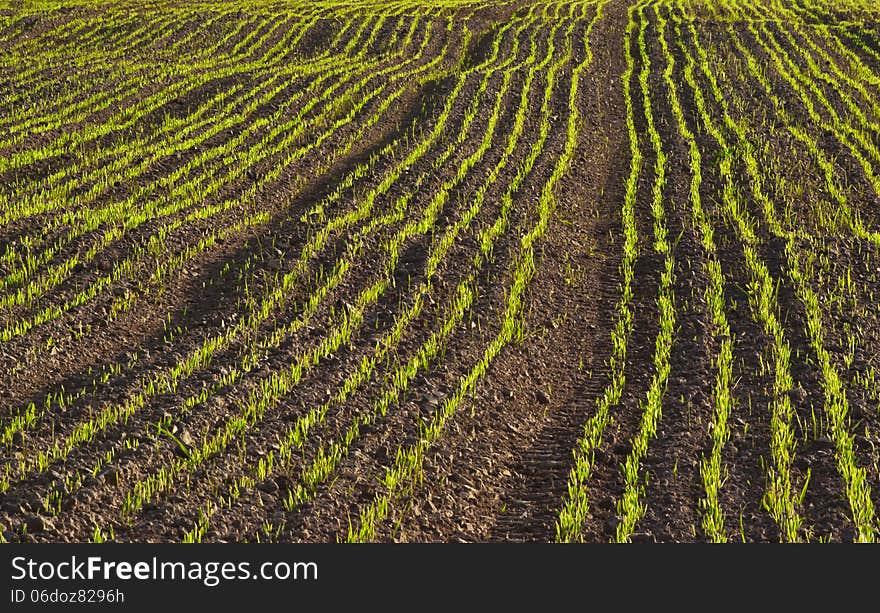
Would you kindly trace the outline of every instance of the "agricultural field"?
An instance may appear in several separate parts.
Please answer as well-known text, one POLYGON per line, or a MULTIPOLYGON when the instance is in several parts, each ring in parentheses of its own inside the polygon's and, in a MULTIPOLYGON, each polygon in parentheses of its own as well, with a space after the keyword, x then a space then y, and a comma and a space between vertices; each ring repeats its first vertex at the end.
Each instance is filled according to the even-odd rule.
POLYGON ((880 534, 880 227, 880 6, 873 0, 442 0, 248 0, 62 0, 0 2, 0 536, 4 542, 875 542, 880 534))

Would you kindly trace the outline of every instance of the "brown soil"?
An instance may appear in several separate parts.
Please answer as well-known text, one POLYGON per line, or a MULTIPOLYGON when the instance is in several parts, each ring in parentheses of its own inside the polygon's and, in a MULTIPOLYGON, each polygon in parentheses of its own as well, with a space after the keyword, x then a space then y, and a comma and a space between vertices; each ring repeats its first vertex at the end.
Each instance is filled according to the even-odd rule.
MULTIPOLYGON (((333 11, 194 10, 174 1, 145 13, 143 7, 0 13, 0 96, 34 86, 32 115, 0 105, 0 125, 33 124, 0 148, 16 165, 0 165, 0 197, 11 219, 0 231, 0 342, 0 452, 7 481, 0 496, 0 528, 6 541, 181 541, 207 517, 201 541, 337 542, 364 525, 364 513, 387 494, 386 476, 404 452, 414 448, 501 331, 525 237, 537 224, 540 196, 567 144, 570 91, 594 5, 574 22, 525 1, 422 14, 403 48, 414 15, 376 12, 356 17, 333 11), (386 283, 347 332, 361 294, 383 278, 391 243, 448 188, 431 225, 403 239, 386 283), (568 35, 575 45, 550 88, 548 134, 528 174, 518 176, 540 133, 548 69, 566 50, 568 35), (382 414, 375 411, 399 368, 436 340, 440 351, 422 363, 382 414), (52 122, 53 113, 118 86, 123 74, 145 76, 121 89, 114 103, 52 122), (98 186, 99 168, 123 157, 127 141, 143 149, 126 163, 127 177, 98 186), (115 114, 169 88, 179 88, 124 126, 105 126, 115 114), (90 68, 76 75, 46 49, 93 49, 90 68), (285 457, 281 451, 292 427, 325 402, 328 408, 285 457), (62 185, 68 200, 36 213, 20 213, 46 189, 62 185), (126 512, 126 498, 173 467, 173 480, 126 512), (463 282, 474 295, 460 322, 440 336, 463 282), (308 483, 303 476, 335 445, 342 450, 327 473, 308 483), (509 154, 504 151, 523 95, 528 106, 522 135, 509 154), (296 45, 267 60, 265 55, 299 24, 310 24, 296 45), (184 137, 162 126, 200 113, 205 124, 184 137), (474 159, 504 83, 492 145, 474 159), (76 225, 128 201, 126 214, 82 230, 76 225), (479 258, 481 235, 497 223, 503 228, 487 258, 479 258), (459 231, 434 272, 428 270, 445 230, 459 231), (162 386, 205 346, 217 347, 211 357, 162 386), (231 431, 230 438, 195 462, 194 449, 231 431), (348 377, 370 367, 353 392, 338 400, 348 377), (291 276, 264 314, 253 308, 291 276), (82 427, 104 412, 114 417, 85 436, 82 427), (529 67, 553 55, 524 91, 529 67), (219 45, 212 58, 186 62, 208 45, 219 45), (170 62, 181 69, 172 80, 158 80, 170 62), (417 304, 414 291, 428 279, 432 289, 417 304), (479 193, 483 204, 470 221, 465 218, 479 193), (145 41, 144 20, 154 18, 156 30, 145 41), (402 317, 416 307, 417 314, 393 334, 402 317), (280 391, 275 382, 283 375, 294 382, 280 391), (50 149, 72 134, 76 145, 50 149), (203 106, 242 86, 214 108, 203 106), (18 156, 45 148, 32 162, 18 156)), ((621 210, 632 163, 623 84, 629 2, 609 0, 587 38, 594 57, 578 79, 576 153, 555 189, 552 217, 535 244, 534 267, 518 316, 524 334, 503 346, 421 455, 417 475, 395 489, 369 538, 379 541, 554 541, 579 441, 611 379, 612 331, 619 317, 624 251, 621 210)), ((719 75, 731 118, 747 126, 765 189, 786 227, 799 230, 790 245, 768 225, 747 166, 738 158, 731 170, 762 261, 777 288, 774 306, 792 353, 794 454, 790 474, 803 540, 853 541, 857 536, 826 407, 829 382, 810 332, 803 292, 820 295, 824 347, 845 388, 855 465, 864 471, 874 506, 880 505, 880 390, 873 378, 880 337, 877 302, 880 267, 875 186, 841 136, 816 125, 796 90, 767 68, 767 83, 784 102, 784 114, 749 72, 732 36, 768 67, 771 58, 745 25, 700 10, 695 23, 719 75), (816 139, 865 231, 820 212, 834 210, 821 161, 791 134, 791 126, 816 139), (791 263, 814 261, 798 282, 791 263)), ((674 266, 675 328, 658 429, 639 465, 641 515, 627 541, 655 543, 705 541, 703 461, 711 453, 719 343, 706 300, 708 261, 692 211, 690 151, 670 106, 656 14, 648 9, 646 30, 652 115, 667 161, 662 199, 674 266)), ((702 157, 701 202, 714 229, 734 347, 730 436, 723 449, 720 501, 727 541, 777 542, 786 536, 764 503, 772 454, 773 344, 750 301, 752 280, 738 229, 724 203, 719 144, 706 129, 683 71, 687 59, 667 25, 678 96, 702 157)), ((580 541, 608 542, 621 522, 625 464, 642 427, 645 399, 654 377, 663 256, 654 249, 653 191, 656 163, 641 92, 637 29, 633 33, 632 120, 643 156, 634 204, 638 238, 623 392, 594 456, 580 541)), ((870 67, 877 34, 865 25, 862 48, 845 36, 840 41, 870 67)), ((818 89, 851 126, 859 124, 834 85, 823 81, 818 89)), ((709 81, 698 69, 694 75, 714 122, 725 125, 709 81)), ((806 75, 810 70, 777 21, 767 26, 806 75)), ((867 86, 869 96, 849 92, 871 120, 880 94, 867 86)), ((680 43, 695 55, 695 42, 686 30, 680 43)), ((877 144, 877 126, 859 127, 877 144)))

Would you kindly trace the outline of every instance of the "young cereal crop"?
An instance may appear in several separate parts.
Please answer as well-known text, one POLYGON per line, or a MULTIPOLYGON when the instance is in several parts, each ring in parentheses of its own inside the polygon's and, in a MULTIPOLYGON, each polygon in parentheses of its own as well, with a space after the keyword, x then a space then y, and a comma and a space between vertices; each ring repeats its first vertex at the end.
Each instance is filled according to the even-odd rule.
POLYGON ((481 541, 606 542, 875 542, 880 498, 880 309, 880 34, 880 8, 862 0, 503 0, 217 1, 0 2, 0 537, 4 542, 481 541))

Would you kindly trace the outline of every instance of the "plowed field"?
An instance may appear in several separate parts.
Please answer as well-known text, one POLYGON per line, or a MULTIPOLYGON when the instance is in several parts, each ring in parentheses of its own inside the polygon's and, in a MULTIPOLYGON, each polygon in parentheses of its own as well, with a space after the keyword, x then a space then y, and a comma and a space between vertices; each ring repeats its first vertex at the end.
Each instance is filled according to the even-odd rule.
POLYGON ((880 6, 868 0, 321 1, 0 1, 0 532, 6 542, 318 542, 361 541, 874 542, 880 488, 880 6))

